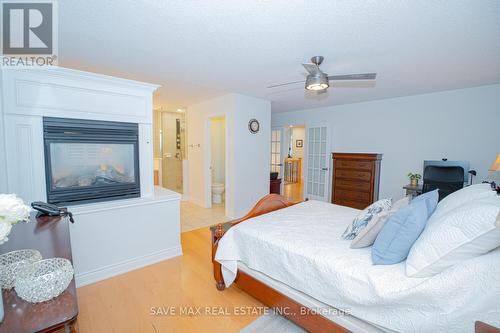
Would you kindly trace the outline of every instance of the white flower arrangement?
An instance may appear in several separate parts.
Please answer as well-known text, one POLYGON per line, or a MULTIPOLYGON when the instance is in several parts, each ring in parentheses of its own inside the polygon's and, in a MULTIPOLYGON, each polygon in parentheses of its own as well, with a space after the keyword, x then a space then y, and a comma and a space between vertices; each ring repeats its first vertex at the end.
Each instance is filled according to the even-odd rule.
POLYGON ((19 222, 28 222, 30 218, 30 213, 31 209, 19 198, 14 194, 0 194, 0 245, 8 241, 8 236, 10 233, 13 225, 17 224, 19 222))

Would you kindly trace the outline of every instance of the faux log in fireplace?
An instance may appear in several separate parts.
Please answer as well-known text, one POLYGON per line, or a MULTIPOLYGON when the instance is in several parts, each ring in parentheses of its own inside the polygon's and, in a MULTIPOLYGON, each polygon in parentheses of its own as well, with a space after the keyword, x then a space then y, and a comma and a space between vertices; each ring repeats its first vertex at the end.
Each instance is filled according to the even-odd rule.
POLYGON ((43 121, 44 125, 45 161, 47 196, 47 202, 52 203, 66 205, 139 197, 140 193, 138 140, 138 125, 131 123, 85 120, 77 119, 53 118, 45 117, 43 121))

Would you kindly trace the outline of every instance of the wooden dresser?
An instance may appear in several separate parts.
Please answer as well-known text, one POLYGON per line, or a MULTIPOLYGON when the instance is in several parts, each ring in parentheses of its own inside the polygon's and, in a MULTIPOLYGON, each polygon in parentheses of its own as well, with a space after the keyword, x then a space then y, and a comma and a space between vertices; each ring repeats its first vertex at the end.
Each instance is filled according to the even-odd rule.
MULTIPOLYGON (((67 289, 59 296, 51 300, 40 303, 30 303, 17 296, 15 289, 3 290, 3 298, 5 314, 4 320, 0 324, 0 333, 31 333, 35 332, 46 333, 71 333, 76 332, 76 320, 78 313, 78 308, 75 281, 74 278, 67 289)), ((32 217, 30 223, 18 223, 13 229, 9 237, 9 241, 0 246, 0 254, 15 250, 24 249, 38 249, 44 258, 60 257, 72 260, 68 220, 67 218, 45 216, 38 218, 32 217)))
POLYGON ((382 154, 348 153, 332 153, 333 165, 332 190, 332 203, 359 209, 363 209, 378 199, 379 183, 382 154))

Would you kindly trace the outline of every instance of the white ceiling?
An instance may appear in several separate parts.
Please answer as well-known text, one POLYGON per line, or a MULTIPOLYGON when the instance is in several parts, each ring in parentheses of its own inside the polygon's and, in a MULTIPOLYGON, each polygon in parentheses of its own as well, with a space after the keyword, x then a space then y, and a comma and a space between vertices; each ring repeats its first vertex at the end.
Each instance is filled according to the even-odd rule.
POLYGON ((176 1, 154 0, 143 1, 131 0, 60 0, 59 5, 59 65, 161 84, 161 88, 155 97, 155 106, 170 109, 186 106, 228 92, 235 92, 271 100, 273 111, 286 111, 439 91, 500 82, 500 0, 403 1, 263 0, 180 0, 176 1), (331 87, 328 93, 320 95, 305 93, 302 84, 270 89, 265 88, 271 84, 304 79, 304 71, 301 64, 314 55, 323 55, 325 59, 322 69, 329 74, 378 72, 376 84, 350 83, 331 87))

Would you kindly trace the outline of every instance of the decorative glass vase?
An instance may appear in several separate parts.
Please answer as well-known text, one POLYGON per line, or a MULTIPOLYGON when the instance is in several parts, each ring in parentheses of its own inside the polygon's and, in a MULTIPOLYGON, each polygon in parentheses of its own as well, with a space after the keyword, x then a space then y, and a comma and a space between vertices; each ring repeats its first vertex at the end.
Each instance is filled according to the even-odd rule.
POLYGON ((19 297, 31 303, 35 303, 47 301, 60 295, 67 288, 73 277, 74 272, 73 267, 70 261, 64 258, 52 258, 36 262, 30 265, 26 265, 19 269, 18 274, 16 278, 14 287, 19 297))
POLYGON ((40 261, 42 257, 39 251, 32 249, 24 249, 10 252, 0 255, 0 283, 2 289, 10 289, 14 287, 15 278, 19 269, 25 265, 40 261))

